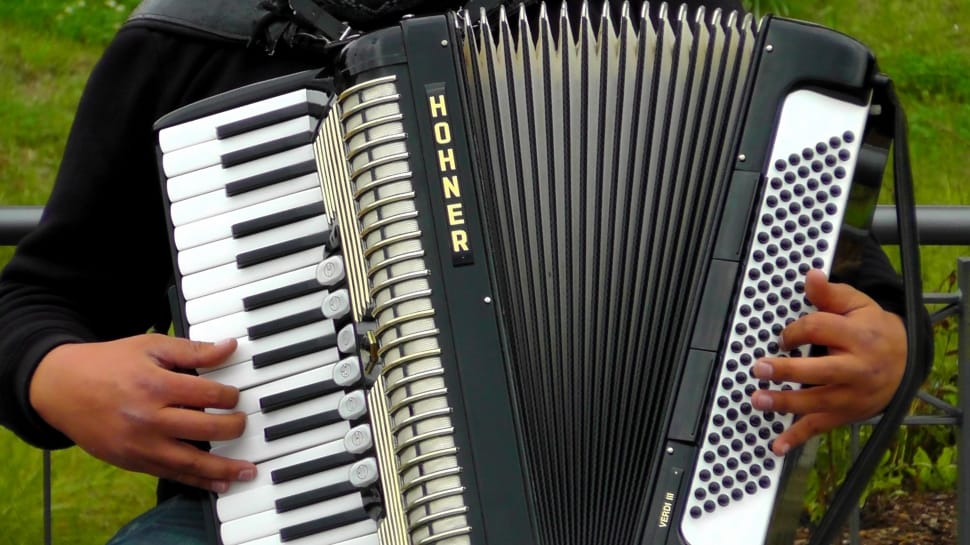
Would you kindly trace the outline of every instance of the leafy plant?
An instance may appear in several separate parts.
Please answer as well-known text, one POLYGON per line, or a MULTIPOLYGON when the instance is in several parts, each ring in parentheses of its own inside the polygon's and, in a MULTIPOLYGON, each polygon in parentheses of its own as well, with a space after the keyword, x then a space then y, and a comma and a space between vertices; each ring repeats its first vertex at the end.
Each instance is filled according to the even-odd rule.
POLYGON ((913 457, 912 465, 906 469, 918 484, 921 489, 930 491, 951 490, 956 484, 957 475, 956 450, 956 446, 948 446, 943 449, 934 461, 923 448, 919 447, 913 457))

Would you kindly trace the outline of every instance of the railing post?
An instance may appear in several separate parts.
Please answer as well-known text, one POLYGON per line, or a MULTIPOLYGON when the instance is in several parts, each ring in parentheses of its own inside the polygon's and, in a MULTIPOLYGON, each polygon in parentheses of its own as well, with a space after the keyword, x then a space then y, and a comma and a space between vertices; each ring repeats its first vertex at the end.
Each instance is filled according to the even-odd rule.
POLYGON ((51 516, 52 500, 52 475, 51 468, 52 466, 50 450, 43 449, 43 496, 44 544, 51 545, 52 541, 52 520, 51 516))
MULTIPOLYGON (((861 517, 859 502, 855 502, 852 507, 848 522, 849 526, 849 533, 850 545, 860 545, 861 517)), ((860 434, 861 426, 858 422, 850 425, 850 458, 854 464, 859 453, 860 447, 860 434)))
POLYGON ((960 410, 960 421, 958 427, 958 458, 957 515, 957 542, 964 545, 970 544, 970 433, 967 418, 970 413, 970 257, 960 257, 957 261, 957 286, 959 291, 958 352, 958 403, 960 410))

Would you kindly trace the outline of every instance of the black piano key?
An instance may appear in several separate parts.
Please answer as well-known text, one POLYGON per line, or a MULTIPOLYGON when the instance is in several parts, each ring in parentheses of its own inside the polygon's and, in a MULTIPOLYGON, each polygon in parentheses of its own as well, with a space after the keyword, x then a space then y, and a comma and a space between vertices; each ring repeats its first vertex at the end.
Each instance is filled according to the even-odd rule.
POLYGON ((325 204, 321 201, 313 203, 235 224, 232 227, 233 238, 240 238, 285 225, 320 215, 325 214, 325 204))
POLYGON ((264 439, 269 442, 330 425, 343 421, 338 409, 336 409, 300 418, 281 424, 270 426, 264 429, 264 439))
POLYGON ((276 470, 271 472, 271 479, 274 484, 279 484, 321 472, 354 462, 358 459, 358 455, 345 451, 337 454, 304 462, 276 470))
POLYGON ((294 148, 312 143, 316 135, 312 130, 289 136, 240 150, 223 154, 220 159, 221 164, 223 168, 230 168, 241 164, 286 151, 294 148))
POLYGON ((332 379, 298 387, 292 390, 263 397, 259 401, 260 407, 263 413, 267 413, 291 406, 306 401, 317 398, 336 392, 340 391, 344 388, 337 384, 332 379))
POLYGON ((293 239, 239 254, 236 259, 237 267, 241 269, 270 261, 305 250, 325 245, 329 240, 329 230, 293 239))
POLYGON ((331 348, 336 347, 336 336, 334 332, 320 337, 273 350, 253 355, 253 368, 258 369, 295 358, 331 348))
POLYGON ((277 513, 282 513, 331 499, 354 492, 358 490, 350 481, 345 481, 327 486, 282 498, 276 500, 275 505, 277 513))
POLYGON ((368 518, 368 513, 361 508, 350 511, 333 515, 285 528, 280 530, 280 537, 283 542, 290 541, 309 536, 343 526, 358 522, 368 518))
POLYGON ((245 311, 251 311, 295 298, 324 290, 325 286, 322 285, 315 279, 304 281, 250 296, 243 299, 243 306, 245 311))
POLYGON ((274 184, 293 179, 316 172, 316 163, 313 159, 260 174, 241 179, 227 184, 225 188, 226 194, 229 197, 240 195, 250 191, 267 187, 274 184))
POLYGON ((321 119, 329 109, 327 106, 308 102, 304 102, 290 106, 226 124, 216 128, 217 139, 225 139, 270 126, 279 123, 309 115, 321 119))
POLYGON ((301 312, 285 317, 255 325, 247 328, 247 335, 250 340, 255 340, 305 325, 320 321, 325 319, 322 309, 318 308, 301 312))

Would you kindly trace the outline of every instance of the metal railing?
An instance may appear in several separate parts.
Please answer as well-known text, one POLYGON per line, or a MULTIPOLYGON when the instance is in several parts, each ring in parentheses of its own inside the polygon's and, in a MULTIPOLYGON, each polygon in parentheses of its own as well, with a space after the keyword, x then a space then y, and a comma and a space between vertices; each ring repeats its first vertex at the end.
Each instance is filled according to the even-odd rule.
MULTIPOLYGON (((970 395, 960 395, 956 407, 921 390, 918 397, 943 415, 911 415, 903 421, 904 426, 935 425, 951 425, 956 427, 958 457, 957 508, 957 544, 970 545, 970 429, 964 425, 963 414, 970 414, 970 395)), ((934 323, 953 316, 958 320, 958 370, 970 369, 970 256, 958 258, 956 263, 957 291, 953 293, 924 293, 924 302, 929 305, 944 305, 930 316, 934 323)), ((970 206, 948 206, 924 205, 917 207, 917 220, 920 246, 970 245, 970 206)), ((0 246, 15 246, 35 227, 41 218, 43 206, 0 206, 0 246)), ((894 207, 881 205, 875 212, 872 231, 882 244, 893 245, 898 244, 894 207)), ((50 543, 50 451, 44 451, 44 503, 45 543, 50 543)), ((857 505, 848 520, 851 545, 858 545, 860 536, 860 513, 857 505)), ((850 446, 853 456, 858 453, 860 427, 876 423, 878 418, 851 426, 850 446)), ((970 392, 970 372, 959 372, 958 377, 958 393, 970 392)))

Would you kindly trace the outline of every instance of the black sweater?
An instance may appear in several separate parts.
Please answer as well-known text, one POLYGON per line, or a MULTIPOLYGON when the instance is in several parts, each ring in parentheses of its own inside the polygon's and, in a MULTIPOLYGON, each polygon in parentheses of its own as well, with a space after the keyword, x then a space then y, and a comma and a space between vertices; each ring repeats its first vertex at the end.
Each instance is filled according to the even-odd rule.
MULTIPOLYGON (((30 379, 40 360, 53 348, 64 343, 111 340, 142 333, 154 327, 166 332, 169 318, 166 291, 172 280, 172 265, 162 201, 152 125, 161 116, 187 104, 242 85, 319 66, 313 60, 285 49, 271 57, 241 43, 185 35, 160 28, 131 25, 121 29, 94 69, 77 110, 56 183, 39 227, 24 239, 0 278, 0 422, 33 446, 48 448, 70 447, 72 441, 45 423, 30 406, 28 395, 30 379)), ((862 277, 846 279, 876 298, 887 309, 898 312, 901 300, 899 282, 880 248, 873 241, 866 247, 862 277)), ((726 1, 721 6, 737 7, 735 2, 726 1)))

